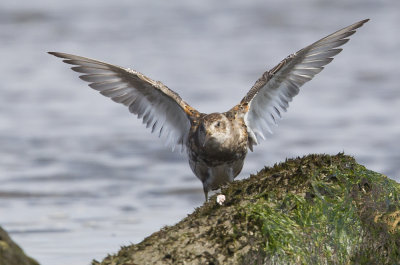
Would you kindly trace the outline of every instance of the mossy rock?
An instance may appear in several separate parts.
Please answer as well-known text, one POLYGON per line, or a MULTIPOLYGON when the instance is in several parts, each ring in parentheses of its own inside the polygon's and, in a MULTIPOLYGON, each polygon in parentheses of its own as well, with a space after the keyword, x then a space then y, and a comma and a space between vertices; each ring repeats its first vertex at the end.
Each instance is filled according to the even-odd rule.
POLYGON ((39 265, 39 263, 33 259, 27 256, 23 251, 17 244, 13 242, 9 236, 6 231, 4 231, 0 226, 0 265, 39 265))
POLYGON ((341 154, 333 156, 325 155, 310 155, 302 158, 290 159, 285 162, 263 170, 247 179, 234 182, 220 192, 227 196, 224 205, 217 205, 215 195, 206 203, 176 225, 164 228, 137 244, 121 248, 118 254, 108 256, 101 262, 93 261, 93 265, 106 264, 228 264, 400 264, 400 184, 357 163, 352 157, 341 154))

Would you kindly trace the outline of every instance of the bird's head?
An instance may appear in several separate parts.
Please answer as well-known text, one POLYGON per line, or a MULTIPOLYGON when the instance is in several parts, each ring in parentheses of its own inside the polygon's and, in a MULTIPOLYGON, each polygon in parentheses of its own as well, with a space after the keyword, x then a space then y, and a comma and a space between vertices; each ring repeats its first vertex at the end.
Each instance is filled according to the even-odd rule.
POLYGON ((229 137, 230 127, 229 121, 224 114, 217 113, 213 113, 205 116, 199 124, 198 133, 200 145, 205 146, 209 146, 220 145, 224 143, 229 137))

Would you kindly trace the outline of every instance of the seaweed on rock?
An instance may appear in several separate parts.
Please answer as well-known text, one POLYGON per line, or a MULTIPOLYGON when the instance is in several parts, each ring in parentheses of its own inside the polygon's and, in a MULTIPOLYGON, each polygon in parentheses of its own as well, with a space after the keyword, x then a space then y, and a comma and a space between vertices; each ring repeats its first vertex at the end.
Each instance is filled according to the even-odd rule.
POLYGON ((93 265, 106 264, 264 264, 400 264, 400 185, 381 174, 369 170, 357 163, 352 157, 340 153, 334 156, 324 155, 309 155, 302 158, 288 159, 283 163, 268 167, 247 179, 234 182, 221 191, 227 196, 224 205, 220 206, 215 201, 215 196, 208 202, 174 226, 166 227, 148 237, 139 243, 124 247, 115 255, 110 255, 101 262, 93 261, 93 265))

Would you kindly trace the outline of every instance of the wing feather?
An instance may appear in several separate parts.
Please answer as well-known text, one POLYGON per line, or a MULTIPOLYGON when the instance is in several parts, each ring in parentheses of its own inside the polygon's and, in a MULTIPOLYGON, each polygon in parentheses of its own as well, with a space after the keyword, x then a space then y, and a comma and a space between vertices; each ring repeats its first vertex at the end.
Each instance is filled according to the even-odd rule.
POLYGON ((181 145, 181 152, 185 148, 192 120, 196 118, 199 114, 196 110, 183 101, 179 95, 161 83, 153 80, 136 71, 95 60, 70 54, 54 52, 48 52, 57 57, 64 58, 63 62, 73 65, 71 69, 76 72, 81 73, 80 78, 85 81, 90 82, 89 86, 98 91, 103 95, 110 98, 114 101, 122 104, 128 107, 130 112, 136 115, 140 119, 142 119, 147 128, 151 128, 151 132, 157 132, 159 136, 167 140, 167 144, 173 148, 177 145, 181 145))
POLYGON ((317 74, 323 70, 324 66, 330 63, 333 59, 332 57, 343 51, 339 47, 349 41, 348 37, 355 33, 355 30, 360 27, 370 19, 366 19, 344 28, 304 48, 282 60, 279 64, 269 71, 265 72, 256 82, 247 94, 238 105, 248 104, 249 108, 232 108, 245 111, 244 118, 251 141, 250 145, 257 144, 259 139, 265 139, 264 131, 271 132, 271 126, 276 124, 277 119, 279 119, 282 112, 286 111, 293 97, 299 93, 299 88, 305 83, 309 81, 317 74))

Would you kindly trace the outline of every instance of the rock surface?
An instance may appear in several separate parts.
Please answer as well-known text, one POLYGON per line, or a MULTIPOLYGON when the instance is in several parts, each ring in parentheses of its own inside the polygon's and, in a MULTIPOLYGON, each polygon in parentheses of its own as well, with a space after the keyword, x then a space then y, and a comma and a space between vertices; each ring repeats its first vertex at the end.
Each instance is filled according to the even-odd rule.
POLYGON ((285 162, 263 170, 247 179, 234 182, 221 191, 227 197, 222 206, 216 203, 216 195, 176 225, 164 228, 148 237, 138 244, 122 247, 118 254, 108 256, 101 262, 93 261, 92 265, 105 264, 277 264, 400 264, 400 185, 381 174, 371 171, 360 165, 351 157, 341 154, 335 156, 323 155, 310 155, 302 158, 290 159, 285 162))
POLYGON ((9 236, 6 231, 4 231, 0 226, 0 265, 38 265, 40 264, 33 259, 27 256, 26 255, 23 251, 17 244, 13 242, 9 236))

